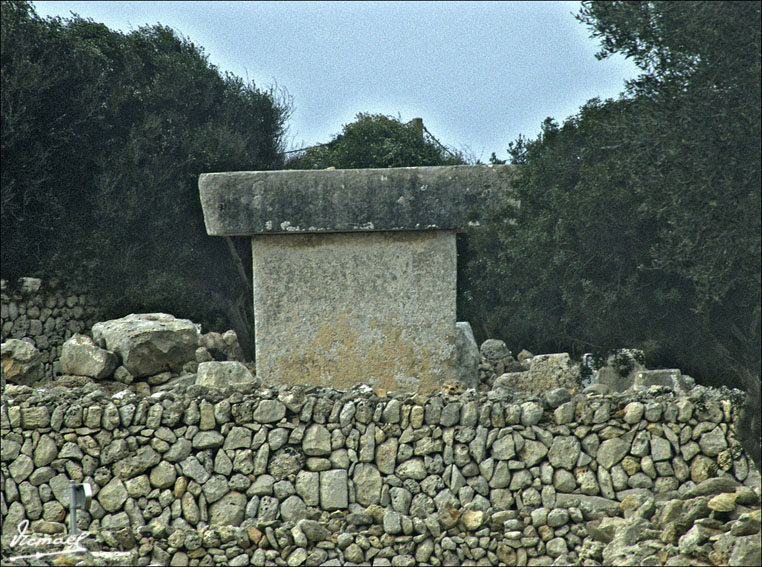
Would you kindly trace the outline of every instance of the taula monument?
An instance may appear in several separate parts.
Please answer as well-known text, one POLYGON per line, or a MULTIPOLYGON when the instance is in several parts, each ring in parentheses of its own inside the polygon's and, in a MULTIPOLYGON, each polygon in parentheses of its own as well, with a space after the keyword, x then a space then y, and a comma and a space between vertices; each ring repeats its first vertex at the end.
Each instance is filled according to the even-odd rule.
POLYGON ((466 226, 483 224, 484 205, 509 188, 509 166, 449 166, 351 170, 309 170, 209 173, 200 175, 199 186, 207 233, 213 236, 252 236, 256 372, 265 384, 313 384, 347 390, 361 381, 381 390, 434 392, 456 377, 456 232, 466 226))

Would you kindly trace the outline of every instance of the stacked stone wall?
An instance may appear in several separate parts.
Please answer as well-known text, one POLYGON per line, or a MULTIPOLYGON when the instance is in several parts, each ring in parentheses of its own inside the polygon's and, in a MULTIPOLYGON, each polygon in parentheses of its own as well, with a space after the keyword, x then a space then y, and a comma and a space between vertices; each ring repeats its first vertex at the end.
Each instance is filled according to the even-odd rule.
MULTIPOLYGON (((62 534, 68 529, 69 481, 91 483, 95 494, 87 512, 80 512, 80 527, 90 532, 85 544, 96 550, 123 551, 120 563, 140 565, 598 565, 636 558, 639 565, 686 564, 698 557, 713 564, 745 564, 760 547, 735 542, 759 536, 759 499, 758 476, 735 440, 733 424, 738 405, 727 397, 699 386, 683 398, 663 388, 637 394, 576 394, 560 388, 541 397, 512 398, 510 392, 382 396, 361 385, 348 392, 311 387, 254 390, 250 385, 214 389, 196 385, 140 396, 124 388, 113 392, 91 383, 82 388, 6 386, 1 407, 3 556, 18 554, 7 542, 26 518, 35 533, 62 534)), ((93 554, 80 561, 101 561, 93 554)))
POLYGON ((53 362, 60 358, 63 343, 76 333, 89 334, 93 324, 99 320, 101 313, 98 300, 90 294, 71 290, 55 282, 46 285, 41 280, 33 278, 22 278, 17 285, 12 286, 3 279, 0 295, 0 334, 3 343, 8 339, 20 339, 29 341, 39 350, 44 367, 44 377, 51 378, 54 374, 53 362))

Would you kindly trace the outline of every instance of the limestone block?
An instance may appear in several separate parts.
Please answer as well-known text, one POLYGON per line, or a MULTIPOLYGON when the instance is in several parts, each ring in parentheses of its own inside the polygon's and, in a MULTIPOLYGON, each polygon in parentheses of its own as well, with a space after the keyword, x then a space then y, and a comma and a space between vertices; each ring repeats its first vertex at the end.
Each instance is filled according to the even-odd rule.
POLYGON ((388 392, 411 391, 433 392, 456 378, 455 317, 456 295, 456 260, 455 233, 451 231, 385 232, 272 235, 256 235, 252 237, 257 374, 265 384, 291 385, 307 383, 349 391, 359 381, 388 392))
POLYGON ((91 338, 80 334, 75 334, 63 344, 59 367, 61 374, 66 374, 91 377, 98 380, 106 378, 112 375, 118 364, 118 360, 115 354, 96 346, 91 338))
POLYGON ((322 509, 329 511, 347 508, 348 504, 348 494, 347 471, 343 470, 328 470, 320 473, 320 505, 322 509))
POLYGON ((41 355, 38 349, 32 344, 26 341, 15 339, 9 339, 0 346, 0 351, 2 359, 2 367, 4 375, 7 381, 11 383, 25 385, 31 385, 42 378, 43 372, 41 355))
POLYGON ((678 392, 686 392, 692 389, 693 385, 693 379, 687 376, 683 376, 679 369, 669 369, 647 370, 643 369, 633 373, 634 377, 632 389, 647 389, 652 386, 663 386, 671 388, 678 392))
POLYGON ((18 280, 20 292, 25 295, 30 295, 36 293, 40 290, 42 283, 42 279, 27 277, 23 277, 18 280))
POLYGON ((540 394, 553 389, 561 387, 578 391, 581 383, 580 373, 578 365, 572 361, 568 353, 536 355, 530 361, 529 375, 524 390, 540 394))
POLYGON ((484 204, 504 193, 510 184, 511 166, 442 166, 351 170, 292 171, 258 171, 202 174, 199 178, 199 190, 207 233, 214 236, 295 232, 439 229, 448 230, 482 222, 485 216, 484 204))
POLYGON ((593 375, 593 379, 594 383, 607 385, 612 392, 622 392, 631 388, 635 380, 636 374, 646 369, 643 363, 645 360, 644 352, 636 349, 621 349, 616 352, 610 354, 604 366, 596 370, 593 375), (627 371, 623 376, 621 371, 627 371))
POLYGON ((457 379, 463 383, 467 388, 477 388, 479 379, 478 370, 480 359, 480 354, 469 322, 456 322, 456 331, 455 335, 456 345, 457 371, 457 379))
POLYGON ((244 519, 246 505, 247 503, 246 495, 235 491, 231 491, 210 506, 209 511, 209 525, 218 525, 239 526, 244 519))
POLYGON ((93 327, 93 338, 97 344, 119 355, 123 364, 135 378, 150 376, 167 370, 178 371, 188 361, 194 360, 199 341, 199 331, 197 326, 189 320, 177 319, 171 315, 160 313, 132 314, 120 319, 97 323, 93 327))
POLYGON ((220 387, 241 383, 250 383, 254 387, 258 386, 259 382, 241 362, 233 361, 209 361, 199 363, 196 381, 197 385, 220 387))

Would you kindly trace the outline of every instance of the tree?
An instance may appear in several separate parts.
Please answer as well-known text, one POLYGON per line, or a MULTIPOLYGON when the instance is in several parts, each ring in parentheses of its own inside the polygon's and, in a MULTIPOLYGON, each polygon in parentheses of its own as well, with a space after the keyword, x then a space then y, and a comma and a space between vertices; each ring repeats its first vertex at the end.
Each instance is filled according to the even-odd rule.
POLYGON ((275 90, 264 91, 229 74, 224 76, 208 62, 203 50, 159 24, 124 34, 76 16, 68 20, 39 18, 27 2, 2 2, 2 264, 3 278, 30 274, 48 278, 58 276, 84 284, 106 300, 112 315, 141 310, 166 310, 213 327, 235 328, 247 353, 253 353, 249 243, 207 237, 196 187, 199 173, 235 169, 269 169, 282 167, 284 129, 291 102, 275 90))
POLYGON ((376 168, 443 165, 458 165, 467 163, 462 154, 446 148, 430 136, 426 137, 419 131, 413 122, 403 123, 398 119, 380 114, 358 113, 354 122, 344 125, 341 133, 337 135, 328 143, 307 149, 288 160, 287 169, 324 169, 328 167, 334 167, 338 169, 357 168, 376 168))
MULTIPOLYGON (((592 100, 561 126, 548 119, 536 141, 521 138, 508 149, 516 168, 514 189, 522 207, 517 211, 503 207, 495 212, 492 228, 471 237, 471 247, 479 252, 468 268, 464 308, 471 319, 484 322, 481 331, 494 336, 510 336, 533 348, 577 351, 623 347, 644 347, 652 364, 681 367, 705 384, 741 386, 758 405, 760 371, 760 232, 760 55, 759 2, 583 2, 580 18, 602 42, 601 58, 617 52, 633 57, 643 72, 617 101, 592 100)), ((758 407, 744 415, 757 415, 756 452, 750 444, 749 453, 759 459, 758 407)))
POLYGON ((659 242, 652 251, 652 266, 681 276, 692 282, 696 297, 693 307, 710 352, 731 370, 735 383, 743 385, 753 406, 744 413, 756 416, 755 434, 746 439, 749 452, 760 465, 759 438, 760 327, 762 278, 760 234, 762 170, 762 123, 761 54, 760 2, 585 2, 579 16, 602 42, 600 59, 618 51, 634 58, 645 73, 627 85, 629 94, 642 100, 649 110, 642 114, 640 160, 637 170, 637 183, 651 187, 646 205, 653 209, 660 224, 659 242))

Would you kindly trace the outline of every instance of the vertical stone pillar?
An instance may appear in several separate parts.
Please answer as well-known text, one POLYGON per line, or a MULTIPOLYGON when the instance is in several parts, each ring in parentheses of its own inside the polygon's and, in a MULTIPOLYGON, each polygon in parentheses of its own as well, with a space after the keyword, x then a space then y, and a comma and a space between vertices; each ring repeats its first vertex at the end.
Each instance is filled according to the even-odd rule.
POLYGON ((252 235, 256 371, 265 384, 313 384, 345 389, 362 382, 389 391, 437 391, 444 382, 455 379, 456 256, 455 235, 457 228, 481 222, 485 201, 508 187, 506 166, 460 166, 384 169, 215 173, 201 175, 199 185, 207 232, 211 235, 252 235))

